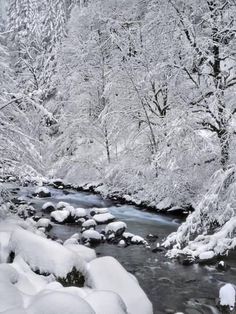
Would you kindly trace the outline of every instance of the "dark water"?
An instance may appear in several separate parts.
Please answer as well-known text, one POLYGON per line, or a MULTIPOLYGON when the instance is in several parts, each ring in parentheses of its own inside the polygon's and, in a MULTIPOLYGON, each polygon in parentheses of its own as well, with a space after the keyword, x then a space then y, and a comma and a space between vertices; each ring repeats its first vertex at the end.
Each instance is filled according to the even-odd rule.
MULTIPOLYGON (((229 283, 236 284, 236 256, 227 257, 227 263, 231 265, 231 269, 226 272, 220 272, 216 270, 215 266, 201 266, 197 265, 187 266, 183 266, 176 262, 165 257, 165 253, 154 253, 149 249, 142 246, 130 246, 126 248, 119 248, 118 246, 110 244, 101 244, 96 248, 97 256, 104 256, 109 255, 118 259, 125 268, 136 276, 140 284, 150 299, 153 304, 155 314, 171 313, 182 312, 186 314, 197 314, 220 313, 216 306, 219 289, 223 283, 229 283)), ((40 209, 43 203, 50 201, 54 202, 65 201, 75 206, 87 208, 94 207, 109 207, 110 212, 114 214, 117 218, 127 223, 129 232, 145 237, 151 233, 158 236, 158 242, 162 240, 170 233, 176 230, 178 225, 174 219, 140 210, 132 206, 122 206, 116 205, 110 201, 104 200, 99 196, 83 192, 68 191, 69 195, 65 195, 63 191, 51 189, 52 194, 52 198, 42 199, 32 198, 35 207, 40 209)), ((63 240, 67 239, 73 234, 80 231, 80 227, 69 225, 53 225, 52 234, 63 240)), ((19 194, 27 197, 33 192, 32 188, 22 188, 19 194)), ((156 247, 154 242, 151 247, 156 247)))

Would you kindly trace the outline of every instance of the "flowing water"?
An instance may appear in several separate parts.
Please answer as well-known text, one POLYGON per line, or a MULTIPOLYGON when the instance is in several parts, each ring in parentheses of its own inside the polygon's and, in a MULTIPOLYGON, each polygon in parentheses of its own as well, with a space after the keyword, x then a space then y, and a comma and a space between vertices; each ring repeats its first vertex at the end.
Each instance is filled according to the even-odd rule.
MULTIPOLYGON (((229 283, 236 284, 236 260, 235 256, 228 257, 227 262, 232 268, 226 272, 220 272, 216 270, 215 266, 200 266, 195 264, 190 266, 182 266, 178 262, 167 259, 164 252, 154 253, 149 249, 142 246, 132 245, 125 248, 121 248, 115 245, 105 243, 96 247, 97 256, 105 256, 109 255, 117 258, 124 267, 130 272, 136 276, 140 284, 150 299, 153 304, 154 310, 154 314, 158 314, 182 312, 186 314, 198 314, 219 313, 216 305, 219 289, 223 283, 229 283)), ((159 236, 158 241, 160 241, 170 233, 176 230, 178 226, 178 221, 167 216, 163 216, 138 209, 133 206, 128 206, 116 204, 109 200, 104 200, 101 196, 92 194, 86 192, 64 191, 50 188, 52 195, 50 198, 44 199, 32 198, 31 201, 36 208, 41 209, 42 204, 48 201, 54 202, 65 201, 77 207, 91 208, 92 207, 109 207, 110 212, 118 219, 127 223, 128 231, 144 237, 151 233, 159 236)), ((54 235, 63 240, 67 239, 73 234, 80 231, 80 227, 73 225, 59 225, 55 224, 51 232, 54 235)), ((34 188, 28 187, 20 190, 18 194, 27 198, 31 195, 34 188)))

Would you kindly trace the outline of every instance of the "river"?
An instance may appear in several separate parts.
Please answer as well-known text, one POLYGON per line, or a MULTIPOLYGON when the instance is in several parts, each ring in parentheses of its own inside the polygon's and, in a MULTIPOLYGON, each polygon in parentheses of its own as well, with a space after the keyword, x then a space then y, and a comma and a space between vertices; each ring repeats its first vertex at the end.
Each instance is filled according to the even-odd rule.
MULTIPOLYGON (((219 288, 224 283, 230 282, 236 285, 236 258, 232 255, 224 260, 232 267, 226 272, 217 271, 215 266, 200 266, 196 264, 189 266, 182 266, 176 261, 171 260, 166 257, 164 252, 154 253, 149 249, 142 246, 132 245, 125 248, 121 248, 115 245, 105 243, 100 245, 95 248, 98 256, 105 256, 109 255, 117 258, 124 267, 136 277, 153 304, 154 310, 154 314, 158 314, 182 312, 185 314, 197 314, 220 313, 216 306, 219 288)), ((66 191, 50 188, 52 196, 45 199, 31 198, 34 187, 21 187, 17 194, 24 197, 32 202, 34 207, 40 210, 43 204, 47 201, 55 202, 64 201, 69 203, 74 206, 86 208, 97 207, 109 207, 110 212, 119 220, 126 222, 128 227, 128 231, 144 237, 151 233, 158 236, 160 242, 170 233, 177 229, 179 224, 177 220, 172 217, 164 216, 138 209, 133 206, 120 205, 105 199, 98 195, 91 194, 87 192, 78 192, 71 190, 66 191)), ((60 225, 54 224, 51 234, 63 240, 68 239, 71 235, 80 231, 80 227, 73 225, 60 225)))

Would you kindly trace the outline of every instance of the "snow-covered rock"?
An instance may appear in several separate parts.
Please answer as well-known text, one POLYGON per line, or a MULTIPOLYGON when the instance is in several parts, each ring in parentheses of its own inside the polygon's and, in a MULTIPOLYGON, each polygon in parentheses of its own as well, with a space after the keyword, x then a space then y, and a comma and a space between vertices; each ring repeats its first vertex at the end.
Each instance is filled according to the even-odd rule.
POLYGON ((16 229, 12 234, 9 242, 11 251, 13 251, 16 255, 20 255, 25 262, 29 264, 32 270, 38 270, 40 273, 53 274, 57 277, 66 277, 74 268, 82 272, 84 271, 84 260, 70 250, 54 241, 36 235, 31 232, 21 229, 16 229))
POLYGON ((57 203, 56 208, 57 209, 59 210, 64 208, 68 206, 70 206, 70 204, 66 202, 61 201, 57 203))
POLYGON ((108 209, 109 208, 92 208, 90 211, 90 215, 93 216, 97 214, 104 214, 109 212, 108 209))
POLYGON ((93 219, 89 219, 82 224, 82 228, 86 229, 95 228, 97 224, 95 220, 93 219))
POLYGON ((84 299, 91 305, 91 306, 97 314, 128 314, 126 306, 124 302, 119 295, 113 292, 109 291, 95 291, 91 293, 84 299))
POLYGON ((122 298, 126 305, 129 314, 153 314, 152 304, 151 303, 144 292, 141 288, 138 283, 121 265, 117 260, 112 257, 101 257, 103 258, 98 258, 92 261, 88 264, 88 270, 86 282, 88 286, 94 289, 101 290, 112 291, 118 294, 122 298))
POLYGON ((126 247, 127 243, 126 245, 125 239, 124 241, 123 239, 119 241, 118 246, 121 247, 126 247))
MULTIPOLYGON (((70 213, 72 214, 70 215, 76 218, 82 218, 86 217, 87 213, 85 209, 83 208, 74 208, 72 209, 71 209, 70 213)), ((67 208, 68 207, 64 208, 67 209, 67 208)))
POLYGON ((205 260, 209 260, 215 257, 215 255, 214 251, 205 251, 207 252, 203 252, 199 254, 199 259, 200 261, 205 260))
POLYGON ((95 223, 102 224, 108 223, 114 220, 115 219, 115 215, 114 217, 111 213, 105 213, 101 214, 95 214, 93 217, 93 219, 97 222, 95 223))
POLYGON ((30 217, 34 215, 36 211, 36 210, 33 206, 25 204, 21 205, 17 208, 17 213, 21 218, 26 219, 28 217, 30 217))
POLYGON ((108 235, 112 233, 116 236, 121 236, 126 229, 127 227, 126 223, 119 221, 117 222, 113 222, 108 224, 105 229, 105 233, 108 235))
POLYGON ((51 195, 51 193, 48 188, 44 187, 38 187, 35 189, 35 193, 34 191, 33 196, 36 196, 41 198, 50 197, 51 195))
POLYGON ((231 311, 234 309, 235 305, 236 298, 236 294, 235 289, 233 285, 229 283, 220 288, 219 294, 220 304, 220 305, 224 307, 228 307, 231 311))
POLYGON ((58 292, 49 292, 47 293, 43 293, 35 297, 33 301, 27 310, 28 314, 96 314, 90 305, 83 299, 78 296, 73 295, 68 293, 58 292))
POLYGON ((55 205, 51 202, 47 202, 42 206, 42 210, 46 212, 50 212, 49 213, 55 210, 55 205))
POLYGON ((54 220, 56 222, 61 223, 65 222, 70 215, 70 212, 69 211, 64 209, 65 210, 58 210, 51 212, 50 217, 51 215, 52 220, 54 220))
POLYGON ((128 232, 124 232, 122 235, 123 238, 129 240, 131 240, 135 235, 132 233, 128 232))
POLYGON ((38 228, 42 227, 47 229, 48 231, 52 226, 50 220, 46 218, 42 218, 38 220, 36 224, 36 225, 38 228))
POLYGON ((140 236, 136 235, 131 238, 131 243, 134 244, 147 244, 147 241, 143 238, 140 236))
POLYGON ((102 237, 100 233, 94 230, 90 230, 92 229, 88 230, 87 230, 82 233, 82 240, 86 241, 86 240, 90 242, 91 243, 99 243, 102 239, 102 237))
POLYGON ((229 265, 223 261, 220 261, 217 266, 216 265, 217 270, 222 271, 226 271, 230 269, 230 265, 229 265))
POLYGON ((65 247, 73 252, 74 252, 83 259, 87 262, 89 262, 94 259, 96 258, 96 254, 95 250, 94 250, 83 245, 77 244, 64 244, 65 247))

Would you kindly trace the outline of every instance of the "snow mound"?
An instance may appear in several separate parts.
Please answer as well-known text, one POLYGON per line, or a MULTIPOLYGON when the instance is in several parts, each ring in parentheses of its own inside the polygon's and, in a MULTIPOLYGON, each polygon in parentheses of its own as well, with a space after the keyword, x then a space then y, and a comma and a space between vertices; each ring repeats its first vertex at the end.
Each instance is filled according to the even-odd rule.
POLYGON ((232 311, 234 309, 235 303, 236 293, 234 288, 232 284, 227 284, 222 287, 221 288, 219 292, 220 305, 223 306, 227 306, 232 311))
POLYGON ((108 213, 105 213, 101 214, 95 214, 93 217, 93 218, 96 222, 96 223, 100 224, 104 224, 114 220, 115 218, 112 214, 108 213))
POLYGON ((64 244, 65 247, 71 251, 76 253, 76 255, 80 256, 82 258, 87 262, 89 262, 94 259, 96 258, 96 254, 94 250, 83 245, 77 244, 64 244))
POLYGON ((122 298, 126 305, 129 314, 153 314, 152 304, 151 303, 144 292, 139 285, 137 281, 133 279, 130 275, 121 265, 117 260, 112 257, 101 257, 103 258, 98 258, 92 261, 88 264, 88 270, 87 277, 86 281, 88 286, 94 289, 112 291, 118 294, 122 298))
POLYGON ((58 292, 53 292, 49 293, 43 294, 35 297, 32 303, 27 310, 28 314, 95 314, 95 313, 91 306, 83 299, 78 296, 79 295, 75 296, 68 293, 58 292))
POLYGON ((58 277, 66 277, 68 273, 72 271, 74 267, 78 270, 83 271, 84 269, 84 261, 78 256, 74 253, 58 243, 48 239, 43 238, 28 231, 22 229, 18 229, 12 233, 10 241, 10 248, 16 255, 20 255, 26 263, 28 263, 33 270, 38 270, 42 273, 46 273, 53 274, 58 277))
POLYGON ((126 306, 124 302, 119 295, 113 292, 109 291, 95 291, 93 292, 87 296, 85 300, 89 303, 94 310, 95 310, 96 314, 128 314, 126 306))
POLYGON ((23 306, 23 299, 20 293, 16 287, 9 282, 10 283, 6 282, 2 281, 4 282, 0 282, 0 312, 2 312, 15 308, 22 308, 23 306))

